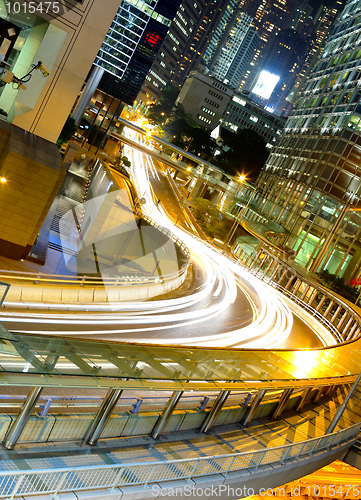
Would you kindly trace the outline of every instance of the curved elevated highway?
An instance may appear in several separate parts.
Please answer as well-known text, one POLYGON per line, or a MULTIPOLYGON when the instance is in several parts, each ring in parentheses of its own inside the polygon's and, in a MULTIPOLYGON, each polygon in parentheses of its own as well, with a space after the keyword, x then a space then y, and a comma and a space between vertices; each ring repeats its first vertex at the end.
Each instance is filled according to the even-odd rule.
POLYGON ((261 349, 250 343, 249 348, 218 347, 218 338, 194 347, 191 339, 180 346, 110 341, 100 332, 101 339, 95 340, 63 335, 11 333, 1 325, 0 385, 9 388, 28 388, 28 395, 17 416, 5 411, 0 417, 0 438, 3 444, 0 462, 0 498, 69 495, 74 499, 100 496, 115 499, 211 496, 209 488, 215 487, 214 494, 224 498, 240 498, 303 476, 344 455, 355 442, 361 425, 359 390, 361 359, 361 318, 357 309, 301 275, 277 257, 264 245, 256 254, 244 262, 233 263, 265 290, 270 290, 302 319, 327 338, 327 346, 311 349, 261 349), (33 414, 43 393, 52 388, 98 394, 103 399, 100 407, 91 414, 65 415, 44 407, 40 417, 33 414), (164 408, 141 412, 139 403, 146 394, 167 394, 168 402, 164 408), (212 400, 203 402, 200 407, 182 409, 182 401, 191 394, 201 396, 212 394, 212 400), (120 412, 119 403, 129 393, 138 400, 131 412, 120 412))

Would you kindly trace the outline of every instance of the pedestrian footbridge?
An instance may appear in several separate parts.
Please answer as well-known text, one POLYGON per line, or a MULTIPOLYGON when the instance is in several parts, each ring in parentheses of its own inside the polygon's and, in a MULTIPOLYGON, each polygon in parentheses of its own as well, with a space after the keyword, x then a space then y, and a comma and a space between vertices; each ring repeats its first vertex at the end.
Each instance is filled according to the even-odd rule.
MULTIPOLYGON (((265 488, 273 488, 309 473, 347 454, 356 441, 361 424, 360 383, 361 350, 359 310, 353 306, 297 273, 265 248, 252 258, 250 270, 320 322, 334 338, 334 345, 326 348, 306 350, 259 350, 160 346, 54 337, 50 335, 11 334, 1 325, 0 380, 9 405, 3 405, 0 417, 0 498, 60 496, 83 498, 104 496, 115 498, 154 498, 166 496, 189 497, 209 496, 212 487, 224 498, 241 498, 265 488), (76 397, 70 413, 55 398, 43 395, 50 390, 77 393, 84 399, 99 398, 100 405, 93 405, 90 414, 76 397), (20 412, 8 411, 17 392, 28 387, 25 402, 20 401, 20 412), (165 404, 154 401, 159 395, 167 399, 165 404), (152 397, 152 406, 145 403, 152 397)), ((355 446, 352 451, 354 464, 357 456, 355 446)))

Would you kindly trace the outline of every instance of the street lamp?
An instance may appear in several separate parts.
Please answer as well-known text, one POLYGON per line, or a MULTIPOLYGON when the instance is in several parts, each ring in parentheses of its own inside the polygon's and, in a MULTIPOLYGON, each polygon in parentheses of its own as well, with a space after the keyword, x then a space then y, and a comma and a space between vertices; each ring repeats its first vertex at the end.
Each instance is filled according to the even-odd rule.
MULTIPOLYGON (((254 190, 247 203, 240 212, 237 216, 226 240, 224 247, 225 248, 228 246, 237 228, 240 221, 245 213, 255 194, 257 190, 254 187, 254 190)), ((243 182, 245 178, 242 174, 239 179, 243 182)))

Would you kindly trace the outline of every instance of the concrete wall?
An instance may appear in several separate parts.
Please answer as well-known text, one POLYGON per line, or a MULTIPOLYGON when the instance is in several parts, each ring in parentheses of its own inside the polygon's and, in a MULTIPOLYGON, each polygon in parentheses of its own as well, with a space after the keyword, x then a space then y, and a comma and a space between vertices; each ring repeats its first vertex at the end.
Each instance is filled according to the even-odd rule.
MULTIPOLYGON (((66 36, 61 40, 62 46, 54 63, 48 60, 51 56, 49 49, 54 49, 54 33, 48 33, 52 37, 45 43, 41 44, 34 60, 43 60, 47 65, 51 65, 51 71, 49 76, 35 105, 29 101, 33 100, 30 90, 22 91, 21 100, 21 105, 30 110, 15 117, 13 123, 22 128, 52 142, 56 141, 75 101, 120 4, 120 0, 107 0, 105 9, 103 0, 84 0, 81 4, 70 0, 62 15, 47 14, 43 13, 41 17, 50 22, 53 27, 62 30, 66 36)), ((41 78, 40 74, 36 76, 41 78)))
POLYGON ((0 175, 6 179, 6 183, 1 183, 0 190, 0 221, 1 225, 0 244, 0 254, 19 260, 26 257, 36 237, 65 176, 65 169, 59 153, 55 145, 46 140, 27 134, 24 130, 1 121, 0 126, 0 175))
POLYGON ((46 309, 46 303, 69 303, 84 304, 84 308, 88 303, 105 303, 141 300, 145 300, 149 298, 164 294, 176 289, 186 280, 187 273, 163 283, 158 283, 143 285, 112 285, 105 287, 81 286, 46 286, 39 284, 37 286, 31 285, 11 285, 4 304, 5 309, 7 302, 18 302, 17 306, 21 307, 22 303, 29 302, 43 302, 46 309))

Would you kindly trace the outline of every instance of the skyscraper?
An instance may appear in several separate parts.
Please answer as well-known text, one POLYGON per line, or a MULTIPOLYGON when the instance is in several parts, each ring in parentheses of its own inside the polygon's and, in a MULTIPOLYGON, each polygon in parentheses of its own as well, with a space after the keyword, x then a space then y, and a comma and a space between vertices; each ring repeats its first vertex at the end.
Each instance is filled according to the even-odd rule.
POLYGON ((309 12, 307 1, 301 7, 296 10, 297 15, 291 24, 299 30, 306 24, 311 21, 315 33, 315 39, 305 58, 302 66, 296 78, 296 80, 284 103, 284 112, 287 116, 292 108, 292 104, 296 98, 297 92, 303 88, 307 81, 308 76, 317 58, 320 54, 332 29, 332 27, 337 15, 342 9, 342 4, 345 0, 336 0, 333 5, 328 6, 321 4, 316 13, 311 20, 307 16, 309 12), (299 10, 303 10, 302 15, 298 16, 299 10))
POLYGON ((267 54, 269 45, 280 31, 288 26, 295 13, 296 10, 299 5, 297 0, 248 0, 246 1, 241 1, 241 6, 245 12, 251 16, 254 20, 253 25, 257 31, 259 36, 259 40, 256 48, 249 68, 243 76, 240 85, 240 89, 246 89, 251 90, 261 69, 261 66, 267 54))
POLYGON ((232 87, 236 87, 242 75, 243 75, 251 60, 259 38, 255 29, 251 27, 253 19, 247 14, 238 9, 236 9, 223 35, 220 39, 217 47, 208 63, 206 73, 232 87))
POLYGON ((138 98, 145 102, 157 101, 161 94, 162 90, 169 81, 178 84, 184 82, 191 68, 199 63, 209 42, 210 36, 222 16, 228 0, 198 0, 192 3, 184 0, 181 4, 175 16, 159 52, 145 80, 138 98), (177 82, 173 79, 177 70, 177 82))
POLYGON ((97 55, 92 72, 88 78, 86 86, 74 112, 75 119, 79 123, 90 100, 97 89, 103 92, 105 96, 109 96, 118 103, 113 112, 120 114, 122 104, 132 105, 138 94, 163 42, 180 4, 182 0, 124 0, 121 4, 97 55))
POLYGON ((361 203, 361 71, 358 66, 361 55, 361 20, 359 13, 361 6, 361 0, 349 0, 337 22, 321 56, 313 68, 305 89, 300 94, 283 132, 259 178, 257 200, 258 211, 286 228, 288 232, 287 244, 296 251, 296 262, 313 271, 325 269, 346 279, 360 276, 361 254, 361 217, 357 210, 361 203))
POLYGON ((211 62, 216 51, 219 45, 222 38, 226 32, 230 22, 235 13, 238 6, 239 0, 229 0, 229 1, 223 15, 218 24, 206 50, 204 55, 203 62, 207 68, 211 62))
POLYGON ((184 83, 190 72, 199 66, 218 25, 222 18, 226 10, 229 0, 212 0, 207 2, 201 17, 199 17, 197 25, 192 35, 188 40, 187 44, 174 70, 171 80, 173 84, 181 87, 184 83))
POLYGON ((126 0, 121 5, 96 59, 94 64, 104 69, 105 71, 98 85, 98 89, 127 104, 133 104, 140 90, 146 76, 158 53, 180 4, 180 0, 151 0, 147 2, 126 0))
POLYGON ((279 115, 283 114, 285 106, 285 100, 303 69, 305 60, 315 40, 315 33, 312 21, 306 22, 298 22, 299 29, 297 30, 290 28, 280 32, 269 45, 267 55, 262 65, 262 75, 267 71, 268 85, 265 80, 266 87, 260 91, 255 86, 253 92, 253 100, 257 103, 279 115), (274 89, 271 80, 274 76, 274 89))

